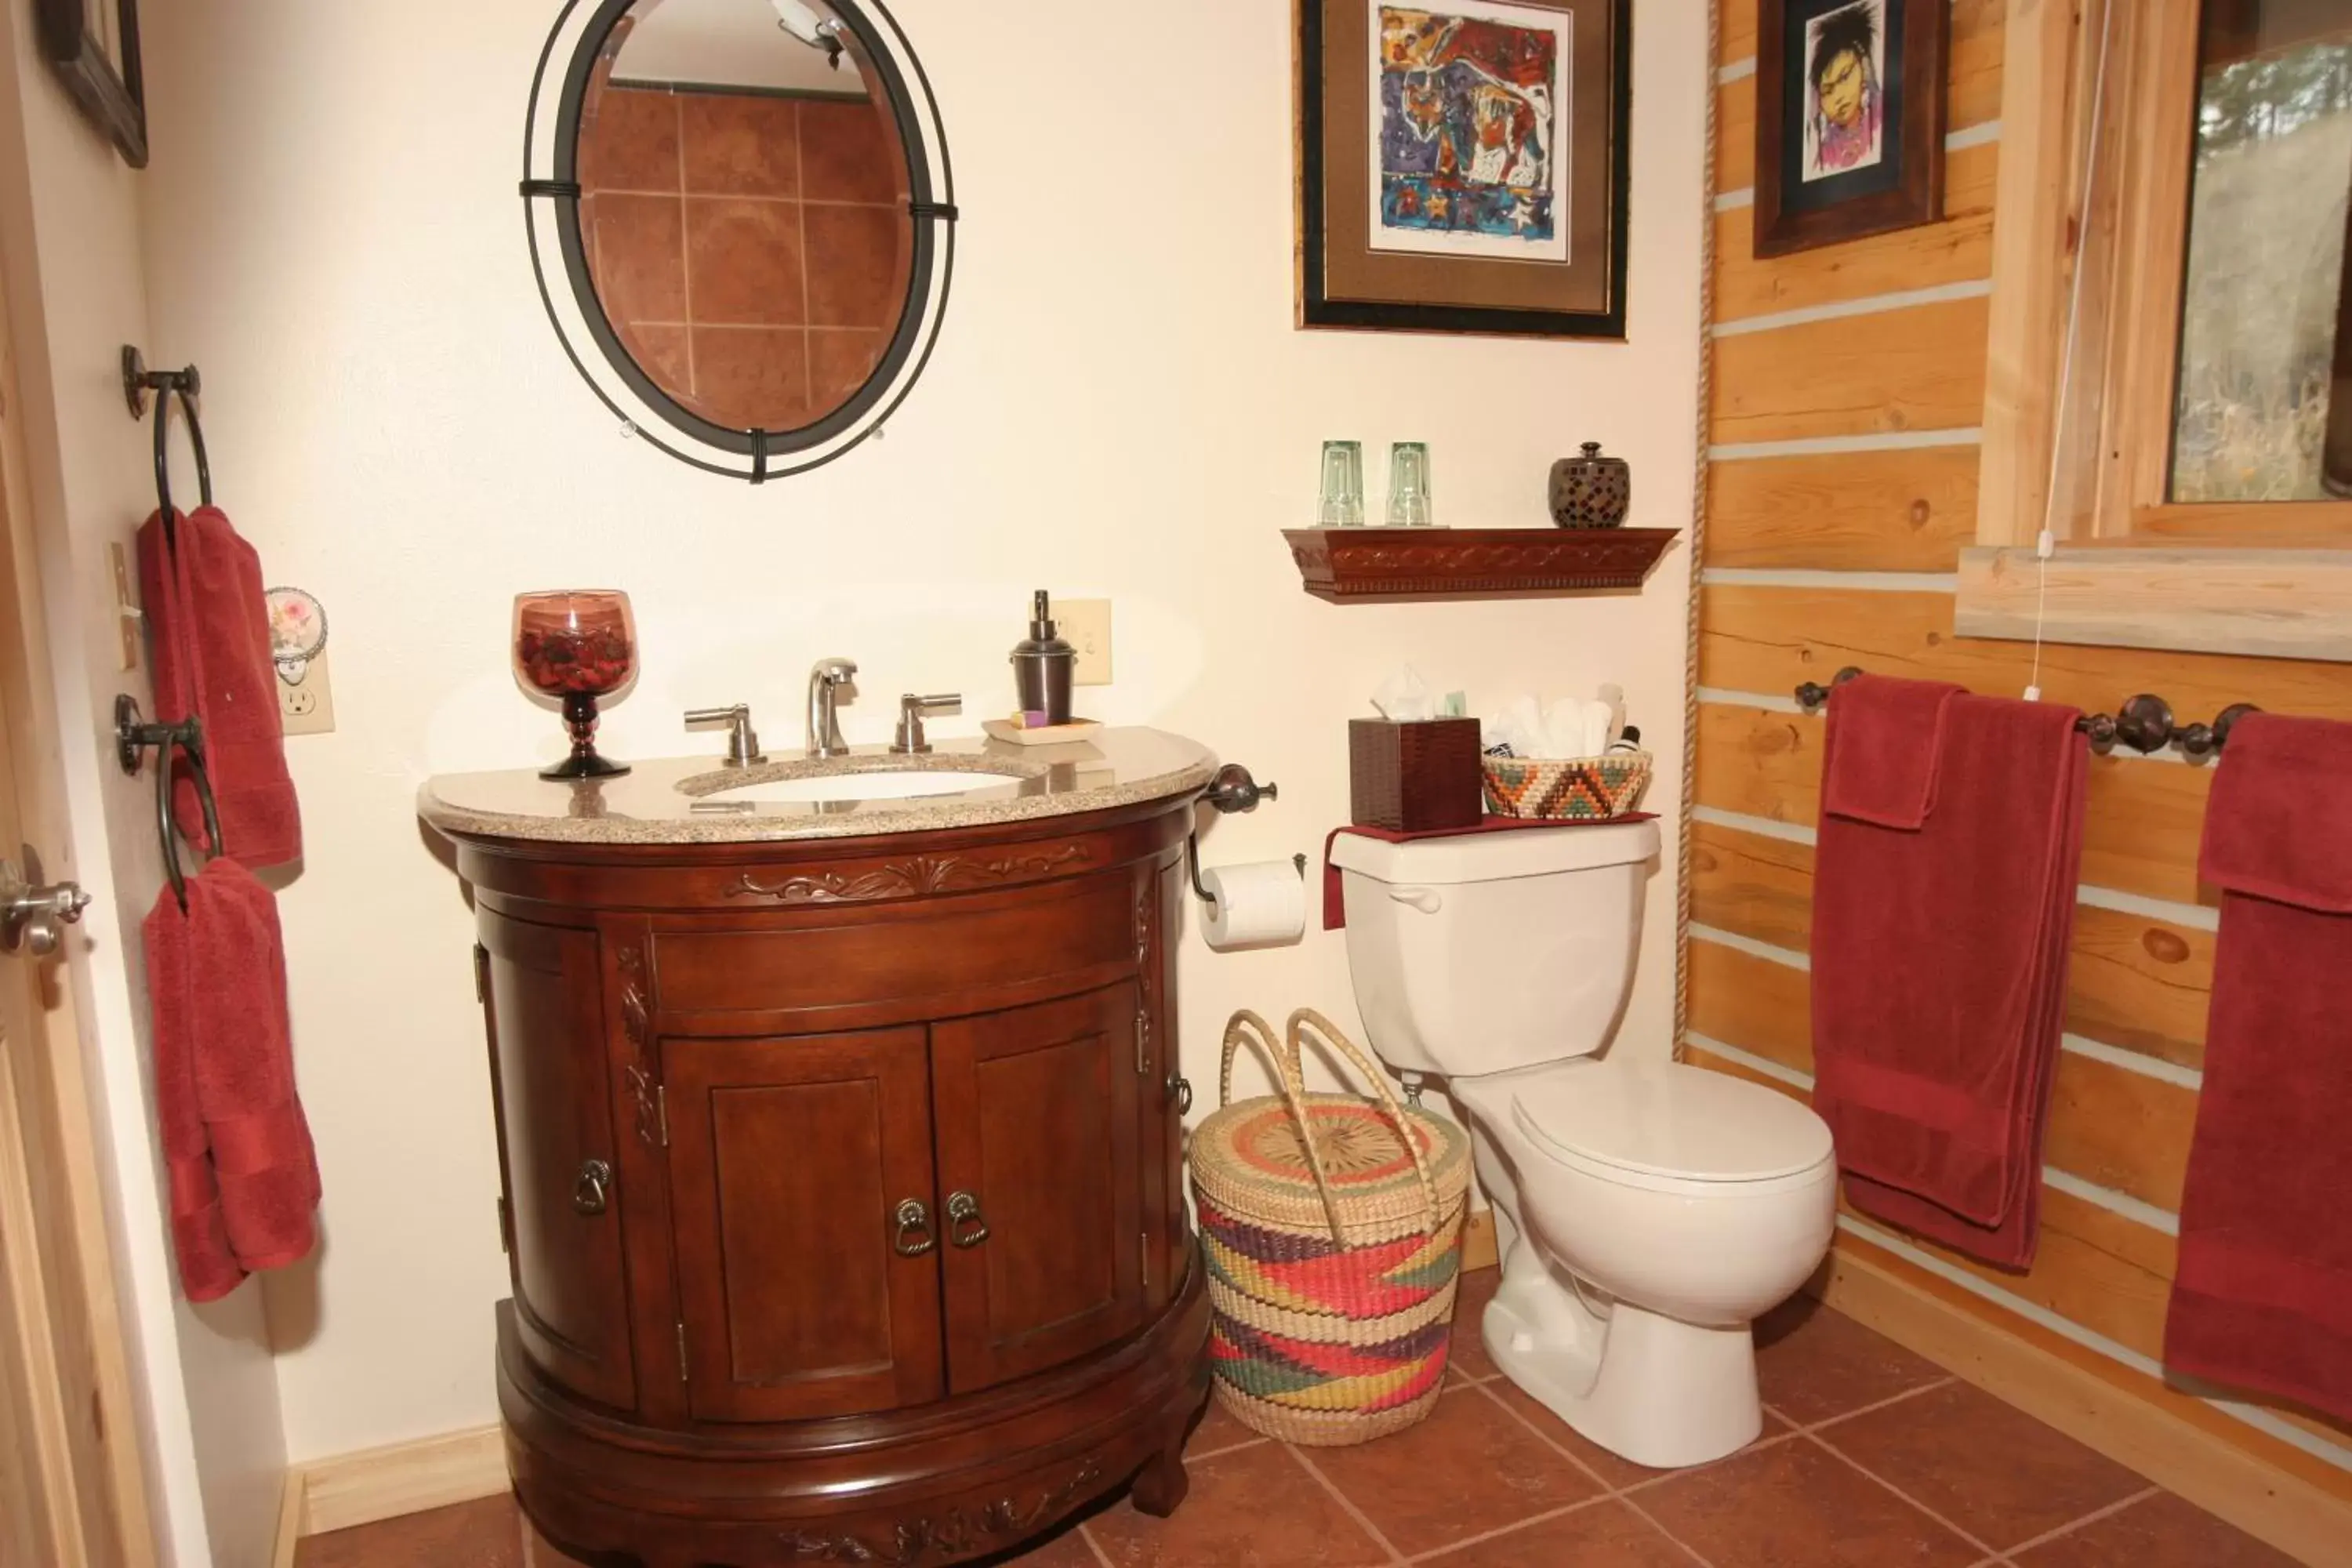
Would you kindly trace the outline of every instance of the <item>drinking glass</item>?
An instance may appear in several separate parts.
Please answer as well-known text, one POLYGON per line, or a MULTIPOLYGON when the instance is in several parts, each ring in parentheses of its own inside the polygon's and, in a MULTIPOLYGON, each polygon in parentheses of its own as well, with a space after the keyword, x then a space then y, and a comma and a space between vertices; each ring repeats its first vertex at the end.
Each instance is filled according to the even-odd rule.
POLYGON ((632 612, 626 595, 616 591, 569 590, 518 595, 514 606, 513 660, 518 680, 528 689, 560 700, 573 750, 566 761, 541 772, 541 777, 554 780, 611 777, 629 773, 629 767, 605 759, 594 750, 599 700, 625 688, 635 672, 636 647, 632 612))
POLYGON ((1354 440, 1328 440, 1323 444, 1321 489, 1317 521, 1319 527, 1360 527, 1365 524, 1364 491, 1361 443, 1354 440))
POLYGON ((1423 442, 1399 442, 1392 445, 1386 521, 1391 527, 1434 527, 1428 445, 1423 442))

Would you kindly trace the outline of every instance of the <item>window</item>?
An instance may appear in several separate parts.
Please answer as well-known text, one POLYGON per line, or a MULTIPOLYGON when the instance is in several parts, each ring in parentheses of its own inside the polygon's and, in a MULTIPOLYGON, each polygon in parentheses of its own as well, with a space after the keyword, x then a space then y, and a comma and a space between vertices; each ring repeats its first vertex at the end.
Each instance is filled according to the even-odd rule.
POLYGON ((1958 629, 1965 635, 2078 642, 2352 660, 2352 280, 2347 271, 2347 197, 2352 195, 2352 0, 2084 0, 2011 9, 2008 26, 1979 544, 1962 559, 1958 629), (2046 526, 2057 550, 2047 563, 2034 546, 2046 526))

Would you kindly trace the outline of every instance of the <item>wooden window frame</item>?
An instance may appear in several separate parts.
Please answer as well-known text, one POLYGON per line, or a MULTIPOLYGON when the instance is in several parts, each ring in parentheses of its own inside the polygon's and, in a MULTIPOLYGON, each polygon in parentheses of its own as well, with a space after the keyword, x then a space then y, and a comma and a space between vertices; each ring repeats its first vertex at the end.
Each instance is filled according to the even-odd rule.
POLYGON ((2200 0, 2009 0, 1978 543, 1961 555, 1956 629, 1963 636, 2049 641, 2352 661, 2352 501, 2176 505, 2167 500, 2198 83, 2200 0), (2036 548, 2045 518, 2058 543, 2045 568, 2036 548), (2063 364, 2071 312, 2075 348, 2071 376, 2063 364), (2103 35, 2109 38, 2104 90, 2097 77, 2103 35), (2077 268, 2084 282, 2079 301, 2070 299, 2077 268))

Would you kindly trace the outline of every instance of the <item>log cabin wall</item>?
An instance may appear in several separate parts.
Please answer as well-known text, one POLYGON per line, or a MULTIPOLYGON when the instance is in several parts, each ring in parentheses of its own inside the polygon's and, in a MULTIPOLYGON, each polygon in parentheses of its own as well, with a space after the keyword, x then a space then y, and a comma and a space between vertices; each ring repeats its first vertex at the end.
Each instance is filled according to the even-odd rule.
MULTIPOLYGON (((1955 0, 1945 222, 1762 262, 1751 249, 1757 0, 1723 0, 1719 35, 1713 364, 1686 1001, 1689 1059, 1804 1096, 1811 1088, 1808 930, 1822 721, 1798 710, 1791 690, 1848 665, 2015 694, 2028 684, 2032 647, 1954 636, 1957 552, 1974 542, 2001 105, 2004 0, 1955 0)), ((2065 1028, 2045 1152, 2044 1226, 2037 1267, 2022 1277, 1984 1268, 1847 1215, 1832 1267, 1853 1264, 1933 1300, 1949 1323, 1982 1327, 1994 1361, 2022 1342, 2095 1378, 2126 1426, 2203 1434, 2242 1474, 2293 1492, 2310 1519, 2352 1502, 2352 1432, 2311 1415, 2220 1391, 2168 1388, 2158 1365, 2184 1172, 2198 1101, 2217 920, 2194 868, 2211 772, 2167 754, 2095 759, 2065 1028)), ((2141 689, 2166 695, 2186 721, 2244 700, 2278 710, 2352 719, 2352 672, 2339 665, 2054 645, 2044 651, 2040 681, 2048 699, 2103 712, 2141 689)), ((2245 1524, 2270 1499, 2200 1499, 2245 1524)), ((2257 1532, 2311 1550, 2304 1526, 2257 1532)))

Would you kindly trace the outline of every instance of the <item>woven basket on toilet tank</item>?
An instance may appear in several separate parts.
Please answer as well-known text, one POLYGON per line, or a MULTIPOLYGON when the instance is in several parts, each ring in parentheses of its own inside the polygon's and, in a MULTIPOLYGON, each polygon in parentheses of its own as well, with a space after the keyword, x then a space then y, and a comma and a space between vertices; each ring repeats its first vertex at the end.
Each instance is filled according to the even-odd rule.
POLYGON ((1362 1443, 1421 1421, 1443 1391, 1472 1159, 1468 1137, 1451 1121, 1398 1104, 1378 1068, 1319 1014, 1295 1013, 1280 1043, 1264 1019, 1244 1010, 1232 1018, 1223 1036, 1219 1109, 1192 1135, 1191 1166, 1213 1316, 1211 1352, 1217 1398, 1252 1429, 1301 1445, 1333 1447, 1362 1443), (1326 1041, 1364 1074, 1380 1098, 1305 1091, 1300 1065, 1301 1039, 1310 1034, 1326 1041), (1274 1062, 1279 1094, 1231 1102, 1234 1055, 1247 1039, 1274 1062))

